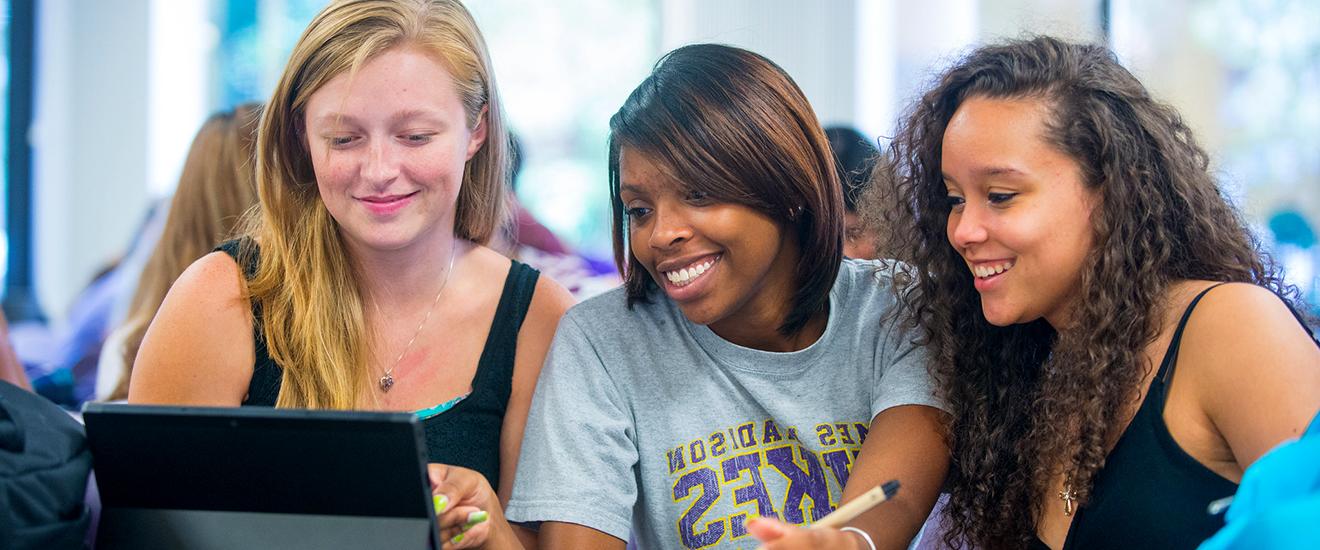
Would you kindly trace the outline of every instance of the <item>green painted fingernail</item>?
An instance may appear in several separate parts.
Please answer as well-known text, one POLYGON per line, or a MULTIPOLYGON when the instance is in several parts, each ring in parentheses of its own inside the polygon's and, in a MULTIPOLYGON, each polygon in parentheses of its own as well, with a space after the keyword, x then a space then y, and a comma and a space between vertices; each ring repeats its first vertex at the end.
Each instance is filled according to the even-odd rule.
POLYGON ((486 511, 477 511, 469 514, 467 521, 467 526, 473 526, 477 524, 481 523, 487 520, 489 516, 486 511))
POLYGON ((433 495, 433 501, 436 514, 442 514, 447 508, 449 502, 447 496, 441 494, 441 495, 433 495))
POLYGON ((450 543, 455 545, 460 544, 465 537, 465 536, 462 532, 451 539, 450 543))

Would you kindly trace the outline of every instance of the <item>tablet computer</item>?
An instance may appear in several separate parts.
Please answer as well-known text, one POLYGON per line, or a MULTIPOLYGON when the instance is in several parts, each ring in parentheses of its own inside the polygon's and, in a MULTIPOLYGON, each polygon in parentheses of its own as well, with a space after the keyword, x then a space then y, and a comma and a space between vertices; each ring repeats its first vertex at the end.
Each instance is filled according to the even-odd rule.
POLYGON ((203 408, 91 403, 83 411, 102 508, 96 547, 105 549, 198 548, 214 549, 245 548, 314 549, 359 548, 440 548, 426 467, 426 448, 420 423, 414 414, 256 408, 203 408))

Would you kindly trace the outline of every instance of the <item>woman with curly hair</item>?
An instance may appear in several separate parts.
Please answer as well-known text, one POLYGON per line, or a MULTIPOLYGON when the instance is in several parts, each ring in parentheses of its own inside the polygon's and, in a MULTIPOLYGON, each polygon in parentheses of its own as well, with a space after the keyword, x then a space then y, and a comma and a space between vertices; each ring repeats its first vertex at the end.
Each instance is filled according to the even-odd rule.
POLYGON ((952 409, 947 543, 989 548, 1192 547, 1213 533, 1223 520, 1207 513, 1207 504, 1233 494, 1245 468, 1276 444, 1301 433, 1320 406, 1320 348, 1290 308, 1298 300, 1215 184, 1206 154, 1174 109, 1160 103, 1104 47, 1072 44, 1045 37, 978 49, 953 67, 916 104, 891 147, 898 178, 874 191, 882 224, 912 229, 892 232, 890 247, 910 263, 911 289, 903 303, 926 334, 940 391, 952 409))

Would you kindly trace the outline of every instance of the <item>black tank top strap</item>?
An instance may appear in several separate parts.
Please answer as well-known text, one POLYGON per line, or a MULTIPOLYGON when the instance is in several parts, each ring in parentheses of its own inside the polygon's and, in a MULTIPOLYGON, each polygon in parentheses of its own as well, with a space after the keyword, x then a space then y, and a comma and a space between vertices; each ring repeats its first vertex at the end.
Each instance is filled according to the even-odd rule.
POLYGON ((238 260, 239 255, 240 241, 237 239, 232 239, 221 243, 214 248, 213 251, 220 251, 225 253, 236 261, 241 263, 239 259, 238 260))
POLYGON ((1320 334, 1312 330, 1300 312, 1297 311, 1289 301, 1280 297, 1281 300, 1306 333, 1317 346, 1320 347, 1320 334))
POLYGON ((494 488, 500 485, 500 439, 503 421, 511 391, 517 337, 532 298, 539 272, 514 260, 510 267, 472 383, 472 393, 447 412, 429 417, 423 423, 427 438, 429 461, 463 466, 481 472, 494 488))
POLYGON ((1193 548, 1223 526, 1223 518, 1206 513, 1208 503, 1235 493, 1237 485, 1204 466, 1184 450, 1168 430, 1163 413, 1183 334, 1193 311, 1207 292, 1225 283, 1217 283, 1198 293, 1187 306, 1176 327, 1160 366, 1135 414, 1095 475, 1090 499, 1077 512, 1064 545, 1067 550, 1078 548, 1193 548))
POLYGON ((246 278, 251 279, 256 275, 259 259, 259 250, 252 238, 245 237, 238 239, 233 239, 221 243, 212 251, 220 251, 225 253, 235 260, 242 269, 246 278))
MULTIPOLYGON (((270 357, 261 329, 261 308, 255 301, 251 304, 254 320, 254 368, 247 395, 241 404, 248 406, 275 406, 282 383, 282 371, 270 357)), ((242 269, 246 278, 250 279, 255 276, 259 260, 259 249, 253 240, 249 238, 226 240, 213 250, 224 252, 236 261, 242 269)))
POLYGON ((477 372, 474 378, 471 399, 501 411, 505 410, 511 391, 512 376, 519 332, 528 311, 539 276, 538 271, 523 263, 513 260, 479 361, 477 372))
MULTIPOLYGON (((1212 285, 1199 292, 1188 305, 1179 321, 1155 378, 1163 386, 1167 386, 1172 377, 1176 363, 1181 339, 1187 323, 1194 309, 1201 299, 1210 291, 1227 283, 1220 282, 1212 285)), ((1163 400, 1161 400, 1161 411, 1163 407, 1163 400)))

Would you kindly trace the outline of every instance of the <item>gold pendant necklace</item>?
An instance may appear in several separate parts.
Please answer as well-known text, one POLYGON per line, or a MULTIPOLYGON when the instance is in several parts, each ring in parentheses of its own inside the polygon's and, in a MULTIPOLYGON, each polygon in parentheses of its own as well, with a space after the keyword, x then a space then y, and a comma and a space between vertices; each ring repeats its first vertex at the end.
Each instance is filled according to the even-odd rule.
POLYGON ((431 316, 439 299, 449 280, 453 268, 456 252, 457 242, 455 241, 451 248, 451 257, 442 284, 425 316, 419 324, 412 337, 407 343, 392 366, 385 371, 378 381, 379 386, 382 392, 388 392, 396 384, 392 372, 400 365, 402 360, 431 316))
POLYGON ((1071 482, 1071 476, 1067 476, 1064 483, 1063 490, 1058 493, 1058 497, 1064 501, 1064 516, 1071 517, 1074 511, 1074 503, 1076 499, 1076 494, 1073 490, 1071 482))

